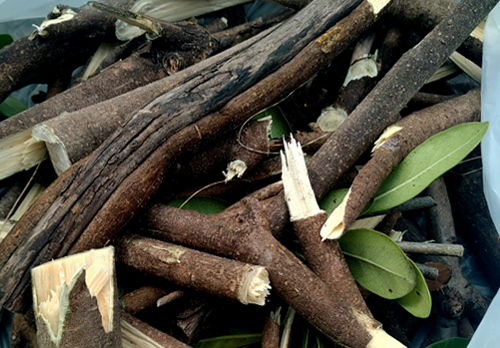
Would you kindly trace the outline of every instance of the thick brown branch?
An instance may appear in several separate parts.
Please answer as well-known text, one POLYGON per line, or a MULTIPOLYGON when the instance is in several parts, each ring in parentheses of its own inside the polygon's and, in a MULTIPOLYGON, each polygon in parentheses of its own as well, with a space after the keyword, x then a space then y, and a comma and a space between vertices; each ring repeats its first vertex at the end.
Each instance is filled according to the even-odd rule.
POLYGON ((117 257, 120 262, 141 272, 160 277, 181 286, 190 288, 216 296, 234 300, 246 304, 253 304, 264 305, 270 288, 268 274, 264 268, 218 257, 213 255, 144 237, 127 235, 123 237, 115 243, 117 247, 117 257))
MULTIPOLYGON (((288 250, 273 238, 266 221, 264 212, 255 200, 240 203, 240 209, 233 208, 219 214, 206 216, 192 211, 180 211, 174 208, 158 205, 151 208, 145 218, 155 237, 220 254, 242 261, 265 266, 269 273, 273 289, 300 314, 333 340, 350 347, 365 347, 373 339, 373 347, 377 346, 377 332, 386 337, 378 328, 379 324, 369 317, 354 309, 317 277, 288 250)), ((385 347, 399 347, 403 346, 389 337, 385 347)))
POLYGON ((59 16, 59 23, 55 23, 45 27, 42 22, 42 29, 37 29, 32 36, 18 40, 12 44, 0 51, 0 60, 2 64, 0 68, 0 102, 4 100, 11 92, 31 83, 47 83, 52 77, 53 71, 59 71, 63 66, 65 70, 71 71, 86 62, 88 58, 97 48, 102 41, 107 39, 111 40, 114 36, 114 21, 113 17, 105 15, 85 5, 76 13, 70 9, 63 9, 62 11, 57 8, 50 13, 54 16, 59 16))

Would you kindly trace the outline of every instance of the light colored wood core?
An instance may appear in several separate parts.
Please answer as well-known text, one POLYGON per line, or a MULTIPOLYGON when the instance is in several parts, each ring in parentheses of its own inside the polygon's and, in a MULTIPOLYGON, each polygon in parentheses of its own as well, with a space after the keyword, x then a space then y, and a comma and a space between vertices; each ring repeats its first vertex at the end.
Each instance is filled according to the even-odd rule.
POLYGON ((328 106, 323 109, 319 117, 316 122, 317 124, 323 132, 333 132, 337 130, 340 126, 348 117, 347 112, 343 109, 339 107, 328 106))
POLYGON ((244 278, 240 287, 244 293, 240 301, 245 304, 255 304, 263 306, 265 303, 266 297, 269 295, 271 287, 270 284, 269 275, 267 271, 264 267, 256 266, 253 268, 253 272, 249 272, 247 276, 244 278))
POLYGON ((166 348, 161 345, 126 321, 122 317, 121 322, 122 348, 166 348))
POLYGON ((0 163, 3 163, 0 167, 0 180, 1 180, 21 171, 28 170, 42 161, 47 157, 46 152, 45 144, 34 139, 30 136, 31 128, 24 131, 10 135, 4 138, 0 139, 0 163))
POLYGON ((322 212, 316 200, 312 187, 310 183, 303 153, 300 144, 292 137, 289 143, 284 144, 285 153, 281 152, 282 168, 282 177, 286 202, 290 213, 291 221, 299 220, 316 215, 322 212))
POLYGON ((113 331, 114 281, 114 247, 108 247, 101 249, 88 251, 49 262, 37 267, 32 270, 32 280, 35 315, 41 317, 47 325, 52 342, 59 342, 64 328, 64 320, 69 304, 68 296, 73 286, 85 269, 85 283, 92 297, 96 297, 99 311, 101 315, 103 328, 106 333, 113 331))
POLYGON ((374 14, 376 16, 393 0, 368 0, 368 2, 371 6, 374 14))
POLYGON ((451 61, 457 65, 460 69, 477 82, 481 84, 482 71, 481 67, 476 64, 459 53, 454 51, 450 57, 451 61))
POLYGON ((51 127, 41 124, 35 126, 31 132, 32 137, 37 140, 45 143, 47 149, 52 163, 55 171, 59 175, 60 175, 69 168, 72 164, 70 160, 64 144, 60 139, 53 131, 51 127))

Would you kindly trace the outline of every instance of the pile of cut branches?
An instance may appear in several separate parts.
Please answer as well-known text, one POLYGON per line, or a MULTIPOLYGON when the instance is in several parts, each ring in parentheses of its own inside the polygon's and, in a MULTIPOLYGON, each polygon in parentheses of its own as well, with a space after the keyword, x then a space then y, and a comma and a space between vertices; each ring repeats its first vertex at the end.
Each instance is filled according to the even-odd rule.
POLYGON ((128 2, 108 0, 74 8, 58 5, 30 36, 8 44, 0 50, 0 111, 5 118, 0 124, 1 187, 0 306, 14 313, 11 346, 54 347, 236 347, 260 344, 264 347, 310 346, 372 348, 440 346, 445 341, 465 345, 484 315, 489 302, 464 275, 458 257, 475 254, 494 292, 498 289, 500 266, 500 241, 483 198, 478 146, 489 125, 480 122, 480 88, 456 89, 455 79, 479 79, 482 50, 482 22, 497 0, 436 0, 273 0, 275 10, 248 22, 242 0, 128 2), (32 97, 36 105, 26 109, 9 94, 33 83, 47 84, 47 91, 32 97), (458 245, 455 225, 464 243, 458 245))

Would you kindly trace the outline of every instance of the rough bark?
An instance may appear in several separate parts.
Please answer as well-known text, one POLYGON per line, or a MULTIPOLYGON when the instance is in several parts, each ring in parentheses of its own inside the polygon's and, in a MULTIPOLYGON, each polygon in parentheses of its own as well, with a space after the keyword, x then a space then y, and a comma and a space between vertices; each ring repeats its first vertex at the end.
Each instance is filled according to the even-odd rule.
POLYGON ((198 251, 140 236, 126 235, 115 243, 117 247, 117 259, 124 264, 141 272, 163 278, 177 285, 194 289, 202 292, 247 304, 253 304, 264 305, 269 289, 269 280, 267 272, 263 267, 255 266, 219 257, 198 251))
POLYGON ((270 315, 265 318, 262 334, 261 348, 280 348, 280 308, 275 312, 271 312, 270 315))
MULTIPOLYGON (((154 328, 131 315, 124 311, 121 312, 122 340, 125 341, 133 340, 137 347, 142 347, 147 344, 148 347, 161 348, 188 348, 191 347, 174 338, 154 328), (138 335, 128 325, 141 332, 145 336, 138 335), (142 345, 137 344, 138 339, 133 339, 133 336, 139 336, 142 345)), ((129 347, 124 344, 123 347, 129 347)))
POLYGON ((10 338, 11 348, 23 348, 26 346, 27 342, 31 348, 38 348, 38 345, 36 337, 36 331, 34 327, 30 324, 28 320, 25 316, 21 314, 15 313, 13 317, 12 326, 10 334, 10 338))
POLYGON ((308 166, 316 169, 310 172, 311 181, 317 197, 322 197, 345 170, 353 165, 354 161, 364 152, 382 131, 386 127, 395 122, 398 117, 398 113, 429 78, 467 37, 498 1, 493 0, 484 1, 467 0, 462 2, 415 47, 403 56, 370 93, 326 143, 311 159, 308 166))
MULTIPOLYGON (((242 129, 237 130, 206 146, 198 153, 189 156, 183 156, 180 163, 167 172, 166 177, 156 195, 161 197, 163 202, 175 197, 186 197, 215 182, 219 182, 225 189, 231 189, 230 182, 227 178, 227 168, 229 163, 239 160, 245 164, 246 170, 237 178, 242 178, 243 184, 252 179, 248 176, 268 155, 271 142, 268 138, 268 133, 270 125, 269 121, 256 121, 249 124, 242 129), (226 180, 222 181, 226 175, 226 180)), ((198 193, 205 196, 212 197, 222 193, 214 189, 218 186, 211 186, 214 190, 204 190, 198 193)))
POLYGON ((123 303, 123 309, 132 315, 134 315, 144 310, 152 307, 156 307, 157 301, 168 293, 165 290, 154 286, 144 286, 122 296, 121 300, 123 303))
POLYGON ((394 124, 390 129, 394 129, 394 133, 387 132, 387 138, 383 134, 374 149, 372 158, 362 169, 355 179, 348 193, 341 204, 332 214, 324 228, 322 235, 329 238, 338 238, 344 234, 370 200, 387 177, 406 156, 415 148, 431 136, 460 123, 469 122, 479 120, 480 114, 480 90, 477 89, 463 96, 457 98, 451 101, 439 104, 411 115, 394 124))
MULTIPOLYGON (((16 41, 0 52, 0 60, 2 64, 0 68, 0 103, 12 92, 31 83, 46 83, 51 81, 53 73, 63 69, 70 72, 80 65, 84 64, 90 55, 94 53, 101 41, 114 38, 114 18, 103 14, 96 10, 91 9, 88 5, 83 5, 75 16, 69 20, 53 24, 41 30, 37 30, 30 36, 16 41)), ((55 15, 54 11, 50 13, 55 15)))
MULTIPOLYGON (((237 124, 277 98, 284 92, 288 93, 336 55, 358 32, 351 30, 342 22, 331 30, 343 33, 345 41, 330 43, 331 31, 314 41, 293 60, 277 72, 250 89, 249 87, 300 51, 308 41, 334 23, 353 6, 353 2, 343 3, 333 3, 316 0, 292 19, 265 32, 250 51, 232 58, 217 66, 209 66, 204 73, 199 73, 190 81, 164 95, 139 112, 140 117, 132 117, 125 127, 109 138, 90 158, 85 164, 71 172, 76 178, 69 188, 64 179, 56 181, 49 194, 58 197, 45 213, 38 209, 26 215, 42 215, 42 220, 52 222, 43 228, 35 222, 35 228, 24 232, 37 236, 26 241, 2 268, 0 278, 6 285, 2 292, 2 304, 10 297, 8 306, 21 308, 24 301, 20 294, 26 294, 28 279, 25 269, 58 255, 64 255, 83 231, 82 240, 72 250, 87 250, 89 246, 104 243, 123 226, 158 187, 167 164, 182 150, 200 141, 200 130, 207 131, 201 136, 208 138, 222 129, 214 121, 225 126, 237 124), (204 118, 197 124, 180 130, 226 103, 233 96, 246 89, 245 93, 228 104, 217 114, 204 118), (34 245, 44 251, 26 258, 26 251, 31 250, 34 245), (293 38, 293 45, 284 44, 289 38, 293 38), (19 258, 23 260, 22 264, 14 260, 19 258), (95 228, 101 231, 98 238, 95 228), (258 90, 259 100, 254 98, 258 90), (297 75, 289 75, 292 70, 297 75), (248 73, 251 66, 253 74, 248 73), (113 179, 107 180, 112 173, 113 179), (129 203, 125 208, 124 201, 129 203), (277 46, 282 48, 270 49, 277 46)), ((368 3, 361 7, 372 21, 376 19, 368 3)), ((355 22, 369 24, 370 20, 364 22, 359 19, 355 22)))
MULTIPOLYGON (((273 290, 299 313, 335 342, 352 347, 366 347, 374 335, 374 331, 379 325, 372 319, 351 307, 327 285, 316 276, 289 251, 272 237, 263 212, 259 204, 254 199, 243 203, 244 209, 229 209, 222 213, 207 216, 191 211, 185 211, 159 205, 152 207, 145 218, 154 236, 162 239, 219 254, 245 262, 262 265, 268 270, 273 290)), ((396 347, 400 343, 392 342, 396 347)))
MULTIPOLYGON (((197 25, 189 22, 175 24, 178 29, 175 36, 170 35, 153 41, 124 60, 118 62, 91 79, 80 84, 69 90, 62 95, 57 106, 66 108, 68 112, 74 111, 76 107, 90 105, 87 103, 97 103, 112 98, 166 77, 205 59, 217 50, 217 44, 204 29, 197 25), (84 99, 82 103, 77 101, 84 99), (184 35, 179 34, 180 30, 184 35)), ((56 171, 59 175, 72 164, 85 157, 94 150, 127 119, 128 113, 119 114, 120 118, 113 123, 108 119, 103 118, 101 114, 86 114, 84 118, 78 113, 64 113, 59 116, 46 121, 34 127, 31 135, 37 139, 45 141, 56 171)))
POLYGON ((299 241, 302 246, 307 263, 313 272, 324 282, 331 287, 334 293, 345 300, 354 308, 368 316, 371 315, 350 272, 337 241, 322 242, 320 235, 321 228, 327 219, 327 214, 319 208, 307 174, 306 165, 300 145, 292 138, 290 143, 285 143, 284 150, 281 155, 282 161, 282 178, 285 197, 293 226, 299 241))
POLYGON ((16 181, 3 197, 1 198, 0 203, 0 219, 4 219, 6 218, 20 196, 24 186, 20 182, 16 181))
MULTIPOLYGON (((452 276, 450 280, 441 292, 439 300, 443 315, 452 318, 457 318, 463 311, 477 323, 482 319, 489 305, 488 301, 464 278, 458 258, 453 257, 442 257, 442 262, 448 265, 452 272, 452 276)), ((441 177, 428 187, 428 193, 436 201, 437 206, 429 209, 429 227, 430 237, 440 243, 456 243, 456 236, 451 207, 444 181, 441 177)))
MULTIPOLYGON (((90 92, 87 98, 75 98, 71 89, 55 98, 33 107, 0 123, 0 139, 4 138, 59 115, 64 112, 76 113, 75 119, 83 117, 88 120, 89 115, 94 115, 93 119, 89 119, 84 126, 92 128, 93 132, 99 132, 92 127, 99 120, 109 120, 103 125, 115 127, 132 113, 150 101, 190 80, 193 75, 213 65, 219 64, 240 53, 252 45, 265 34, 263 34, 253 39, 248 40, 237 46, 199 64, 181 73, 170 76, 165 80, 156 81, 121 95, 115 94, 116 97, 103 101, 100 94, 89 88, 90 92)), ((86 88, 82 86, 80 90, 85 92, 86 88)), ((84 83, 90 83, 91 79, 84 83)))
POLYGON ((454 98, 456 96, 450 95, 440 95, 428 93, 418 92, 409 102, 404 110, 404 116, 412 113, 432 106, 437 104, 442 103, 454 98))
MULTIPOLYGON (((457 7, 457 3, 452 0, 429 1, 423 0, 410 1, 406 0, 397 0, 391 7, 388 14, 405 26, 417 31, 422 35, 426 35, 430 31, 457 7)), ((476 35, 470 35, 456 50, 481 67, 482 64, 482 39, 476 35)), ((486 15, 480 19, 485 19, 486 15)), ((472 28, 469 32, 468 33, 472 32, 472 28)))
POLYGON ((482 171, 478 160, 473 166, 458 167, 449 174, 446 178, 455 220, 458 230, 477 256, 487 277, 488 281, 495 290, 500 287, 500 279, 497 278, 500 271, 500 238, 498 233, 491 218, 483 192, 483 182, 482 171))

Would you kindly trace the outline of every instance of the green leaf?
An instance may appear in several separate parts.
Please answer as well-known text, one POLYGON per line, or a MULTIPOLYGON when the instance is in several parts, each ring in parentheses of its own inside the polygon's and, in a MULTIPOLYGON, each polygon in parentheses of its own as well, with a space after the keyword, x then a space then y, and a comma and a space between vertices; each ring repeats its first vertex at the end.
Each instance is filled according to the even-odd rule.
MULTIPOLYGON (((192 197, 181 209, 194 210, 200 213, 209 215, 218 213, 226 209, 229 205, 228 203, 218 199, 213 198, 197 197, 192 197)), ((176 199, 171 201, 166 205, 174 207, 180 207, 184 203, 186 199, 176 199)))
POLYGON ((0 113, 4 115, 6 117, 10 117, 15 115, 27 109, 27 108, 23 103, 18 100, 14 98, 9 96, 0 105, 0 113))
POLYGON ((244 347, 261 341, 262 334, 249 334, 239 335, 223 336, 200 340, 196 345, 195 348, 231 348, 244 347))
POLYGON ((369 209, 369 213, 386 210, 403 203, 416 196, 440 176, 460 162, 465 156, 477 146, 487 131, 488 123, 473 122, 461 124, 439 133, 431 137, 412 151, 387 178, 374 196, 374 200, 369 209))
POLYGON ((326 212, 329 215, 339 206, 346 195, 348 191, 348 189, 340 189, 338 190, 334 190, 328 193, 319 203, 320 208, 326 212))
POLYGON ((416 317, 422 318, 426 318, 430 315, 432 306, 432 300, 430 292, 424 277, 419 269, 412 260, 408 258, 414 269, 417 277, 417 284, 415 288, 408 294, 403 297, 396 300, 398 303, 410 313, 416 317))
POLYGON ((429 348, 465 348, 469 345, 470 339, 462 338, 454 337, 456 338, 451 338, 434 343, 426 347, 429 348))
POLYGON ((0 49, 10 44, 14 41, 12 37, 8 34, 0 34, 0 49))
POLYGON ((368 229, 355 229, 347 232, 339 241, 342 250, 348 264, 349 268, 355 279, 359 284, 375 294, 388 299, 395 299, 400 298, 408 294, 414 289, 417 284, 416 274, 412 265, 404 253, 395 242, 386 235, 376 231, 368 229))
POLYGON ((271 139, 283 138, 281 137, 288 135, 292 130, 290 125, 284 114, 278 106, 274 106, 258 113, 253 119, 256 120, 271 116, 272 120, 269 135, 271 139))

